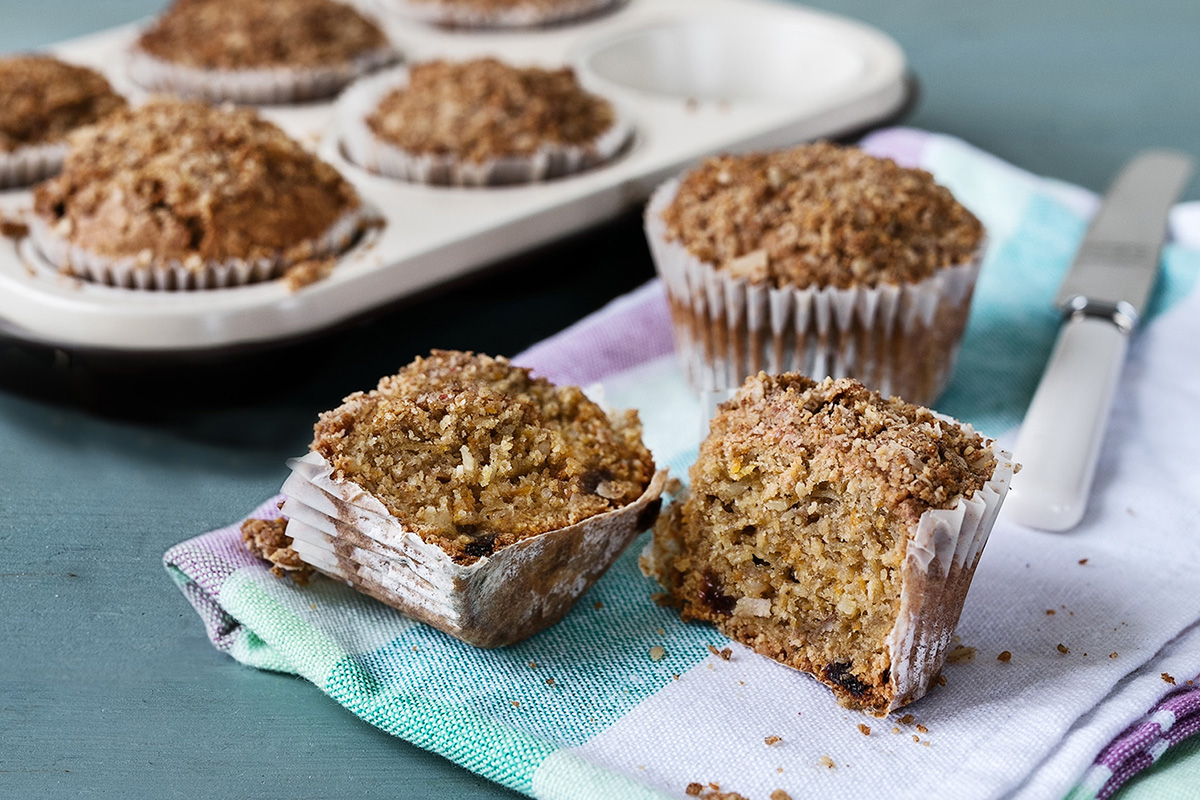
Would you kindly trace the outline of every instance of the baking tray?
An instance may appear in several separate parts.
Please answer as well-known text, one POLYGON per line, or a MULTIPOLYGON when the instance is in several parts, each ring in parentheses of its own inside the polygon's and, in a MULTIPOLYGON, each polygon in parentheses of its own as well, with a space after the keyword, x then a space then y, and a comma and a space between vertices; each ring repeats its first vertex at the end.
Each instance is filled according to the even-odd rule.
MULTIPOLYGON (((386 0, 366 6, 377 15, 407 61, 496 55, 517 64, 573 65, 583 84, 619 103, 631 115, 636 132, 629 146, 612 162, 583 173, 538 184, 498 188, 452 188, 410 184, 371 174, 344 159, 339 145, 332 102, 262 108, 262 113, 340 169, 387 222, 342 256, 330 277, 293 291, 280 281, 217 290, 164 292, 99 286, 56 272, 26 238, 0 240, 0 329, 9 336, 58 347, 134 354, 209 351, 302 338, 616 216, 643 202, 658 183, 708 153, 780 146, 849 132, 890 117, 905 105, 908 94, 904 53, 892 39, 863 23, 796 5, 765 0, 631 0, 612 11, 574 24, 524 31, 473 31, 436 29, 386 13, 386 0)), ((134 103, 146 95, 124 75, 124 54, 140 28, 131 24, 50 47, 59 56, 100 69, 134 103)), ((0 213, 17 218, 31 207, 31 191, 0 192, 0 213)))

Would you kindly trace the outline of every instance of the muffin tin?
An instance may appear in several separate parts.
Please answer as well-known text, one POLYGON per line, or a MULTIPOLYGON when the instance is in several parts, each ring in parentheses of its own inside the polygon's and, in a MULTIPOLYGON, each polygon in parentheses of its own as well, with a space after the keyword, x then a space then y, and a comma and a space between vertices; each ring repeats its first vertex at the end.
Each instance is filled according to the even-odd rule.
MULTIPOLYGON (((101 286, 58 273, 25 238, 0 240, 0 328, 12 336, 62 347, 138 353, 200 351, 287 340, 315 332, 533 247, 586 228, 642 203, 658 183, 708 153, 778 146, 843 133, 875 123, 896 113, 907 100, 906 62, 895 41, 861 23, 798 6, 762 0, 632 0, 613 11, 575 24, 525 31, 460 31, 431 28, 386 12, 387 0, 377 0, 374 10, 408 61, 495 55, 517 64, 573 65, 584 85, 627 108, 636 131, 629 146, 612 161, 576 175, 530 185, 486 188, 453 188, 410 184, 368 173, 347 160, 340 150, 332 103, 262 108, 262 112, 341 170, 385 221, 342 257, 330 277, 293 291, 279 280, 229 289, 174 292, 142 291, 101 286)), ((101 69, 118 90, 135 102, 145 96, 125 75, 125 51, 138 32, 134 25, 63 43, 53 49, 61 57, 101 69)), ((22 190, 0 192, 0 213, 11 219, 28 211, 32 194, 22 190)))

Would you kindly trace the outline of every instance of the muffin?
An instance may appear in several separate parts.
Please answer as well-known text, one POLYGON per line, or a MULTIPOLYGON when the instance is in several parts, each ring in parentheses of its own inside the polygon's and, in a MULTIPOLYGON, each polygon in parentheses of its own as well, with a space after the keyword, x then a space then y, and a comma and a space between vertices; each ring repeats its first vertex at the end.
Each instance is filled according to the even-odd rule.
POLYGON ((399 58, 379 25, 349 5, 333 0, 177 0, 141 34, 130 53, 129 72, 133 80, 148 90, 170 92, 187 98, 255 104, 299 102, 331 96, 356 78, 399 58))
POLYGON ((855 377, 874 389, 922 404, 933 403, 949 380, 967 318, 984 242, 981 223, 926 171, 905 168, 853 148, 820 143, 775 152, 710 158, 685 176, 659 187, 646 210, 646 228, 651 251, 670 298, 678 350, 690 383, 698 390, 731 390, 760 370, 776 373, 795 371, 815 377, 855 377))
POLYGON ((486 28, 523 28, 559 24, 604 11, 619 5, 622 0, 384 0, 385 6, 409 18, 445 27, 486 28))
POLYGON ((649 527, 657 513, 666 472, 658 472, 642 441, 636 411, 606 413, 575 387, 557 387, 502 359, 460 352, 435 351, 381 381, 373 392, 351 394, 340 407, 320 415, 309 455, 289 463, 293 472, 283 486, 288 535, 295 553, 307 564, 459 639, 480 647, 497 647, 521 640, 557 622, 618 556, 635 535, 649 527))
POLYGON ((276 126, 247 109, 217 109, 201 103, 161 98, 113 113, 98 124, 73 133, 62 173, 36 187, 30 232, 42 254, 60 270, 94 282, 139 289, 202 289, 232 286, 278 277, 287 269, 338 254, 362 230, 366 214, 356 191, 334 168, 318 159, 276 126))
POLYGON ((346 154, 358 165, 387 176, 420 183, 475 186, 526 183, 578 172, 612 158, 629 139, 630 128, 612 103, 581 88, 570 68, 550 69, 511 66, 493 57, 460 62, 434 60, 370 78, 347 90, 339 104, 339 117, 346 154))
POLYGON ((114 92, 108 82, 100 73, 85 67, 66 63, 47 55, 27 55, 0 58, 0 189, 29 185, 58 172, 66 149, 65 136, 76 128, 93 123, 127 104, 123 98, 114 92))
POLYGON ((921 697, 941 669, 977 563, 1014 471, 1011 457, 965 426, 895 398, 886 399, 852 379, 815 381, 793 373, 770 377, 761 372, 745 382, 733 399, 721 406, 691 472, 688 493, 661 517, 641 563, 677 600, 684 619, 711 622, 726 635, 781 663, 809 673, 830 687, 840 704, 880 716, 921 697))

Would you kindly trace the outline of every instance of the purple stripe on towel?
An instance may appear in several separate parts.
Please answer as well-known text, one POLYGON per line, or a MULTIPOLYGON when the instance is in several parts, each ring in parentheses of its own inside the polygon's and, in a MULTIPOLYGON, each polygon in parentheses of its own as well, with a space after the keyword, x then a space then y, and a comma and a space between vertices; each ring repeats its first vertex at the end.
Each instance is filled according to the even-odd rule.
POLYGON ((584 386, 673 352, 673 337, 668 306, 660 283, 655 280, 624 296, 565 330, 533 346, 512 359, 515 363, 532 368, 536 374, 553 382, 584 386))

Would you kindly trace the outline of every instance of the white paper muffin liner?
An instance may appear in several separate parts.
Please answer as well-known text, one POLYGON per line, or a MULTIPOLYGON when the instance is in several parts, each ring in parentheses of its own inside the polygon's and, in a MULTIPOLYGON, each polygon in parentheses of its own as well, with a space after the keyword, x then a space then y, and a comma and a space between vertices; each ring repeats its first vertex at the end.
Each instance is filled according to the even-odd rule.
POLYGON ((27 186, 52 176, 60 170, 68 148, 64 141, 60 141, 22 146, 7 152, 0 152, 0 190, 27 186))
POLYGON ((532 4, 503 9, 482 9, 452 0, 377 0, 377 4, 381 9, 398 14, 406 18, 437 26, 471 28, 527 28, 554 25, 595 14, 621 4, 625 0, 565 0, 543 7, 532 4))
POLYGON ((338 579, 400 611, 477 647, 501 647, 528 637, 556 623, 597 580, 637 534, 648 528, 659 511, 659 498, 666 481, 666 471, 658 471, 641 497, 627 506, 588 519, 576 525, 544 533, 501 548, 469 565, 458 564, 441 548, 404 529, 381 502, 353 482, 334 480, 329 465, 319 454, 311 453, 288 462, 292 472, 281 489, 287 498, 281 510, 289 519, 286 531, 298 556, 317 570, 338 579))
POLYGON ((278 67, 245 69, 204 69, 165 61, 135 47, 128 53, 127 70, 132 80, 146 90, 172 93, 180 97, 211 102, 229 102, 260 105, 297 103, 331 96, 361 76, 399 60, 399 52, 391 45, 366 52, 345 63, 305 68, 278 67))
MULTIPOLYGON (((993 440, 987 444, 997 462, 990 480, 969 498, 960 498, 953 508, 929 510, 923 513, 909 538, 902 573, 902 590, 897 620, 886 641, 891 660, 890 677, 893 698, 888 708, 875 714, 882 716, 923 696, 944 665, 976 567, 1008 490, 1016 467, 1011 453, 1001 450, 993 440)), ((969 434, 974 432, 970 425, 961 424, 969 434)))
POLYGON ((527 156, 508 156, 477 162, 466 161, 452 155, 413 153, 380 139, 365 121, 389 92, 408 84, 408 68, 400 67, 370 77, 356 83, 339 98, 336 112, 344 152, 348 159, 359 166, 384 176, 420 184, 479 187, 531 183, 565 176, 583 171, 610 160, 620 152, 632 136, 632 125, 628 114, 613 100, 605 98, 612 105, 615 115, 613 125, 588 145, 564 145, 546 144, 527 156))
POLYGON ((913 284, 847 288, 779 288, 730 277, 694 256, 679 241, 669 241, 662 213, 672 201, 682 181, 678 177, 663 184, 653 194, 645 212, 645 230, 657 272, 663 280, 671 306, 677 352, 690 385, 701 394, 735 389, 749 376, 761 370, 770 373, 799 372, 815 379, 853 377, 886 396, 897 395, 919 405, 931 405, 948 383, 956 359, 985 245, 981 245, 969 263, 938 270, 933 276, 913 284))
POLYGON ((123 257, 114 257, 93 252, 73 243, 55 231, 50 223, 38 215, 31 215, 29 222, 30 236, 36 248, 49 263, 61 271, 95 283, 129 289, 171 291, 228 288, 272 279, 280 276, 287 268, 304 261, 329 257, 344 251, 366 227, 371 217, 365 206, 361 205, 342 214, 320 237, 271 257, 201 261, 200 257, 184 262, 174 258, 165 263, 152 263, 149 253, 123 257))
MULTIPOLYGON (((902 572, 902 586, 897 620, 884 641, 890 658, 889 683, 892 699, 885 709, 869 709, 865 712, 881 717, 924 696, 944 665, 972 578, 1016 469, 1011 453, 1001 450, 994 441, 987 442, 997 464, 990 479, 968 498, 961 496, 951 509, 932 509, 923 513, 909 534, 902 572)), ((680 552, 680 541, 657 530, 653 539, 644 549, 639 562, 644 573, 658 580, 665 588, 672 589, 674 571, 671 567, 680 552)), ((736 616, 770 616, 769 600, 764 610, 740 597, 732 613, 736 616)), ((957 423, 970 435, 974 429, 966 423, 957 423)))

